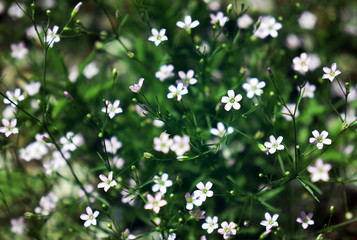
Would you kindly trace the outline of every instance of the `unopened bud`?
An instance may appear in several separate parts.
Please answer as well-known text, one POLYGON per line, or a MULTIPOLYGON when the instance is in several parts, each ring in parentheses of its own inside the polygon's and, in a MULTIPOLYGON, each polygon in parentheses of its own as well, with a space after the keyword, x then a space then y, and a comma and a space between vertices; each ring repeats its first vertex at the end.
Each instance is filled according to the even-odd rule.
POLYGON ((118 69, 114 68, 113 67, 112 74, 114 80, 116 78, 118 73, 117 74, 117 70, 118 69))
POLYGON ((131 170, 136 170, 136 166, 134 165, 132 165, 131 168, 131 170))
POLYGON ((82 4, 82 2, 79 2, 74 8, 72 11, 71 15, 71 19, 73 19, 77 14, 82 4))
POLYGON ((330 214, 333 214, 335 209, 335 207, 333 205, 329 207, 331 208, 328 210, 330 210, 330 214))
POLYGON ((226 11, 228 16, 229 15, 231 14, 233 9, 233 5, 230 3, 227 7, 226 11))
POLYGON ((63 92, 63 93, 67 100, 70 100, 68 101, 72 100, 72 96, 66 91, 63 92))
POLYGON ((47 10, 46 12, 47 16, 49 16, 50 17, 52 13, 51 10, 47 10))
POLYGON ((269 74, 272 74, 272 71, 270 67, 267 68, 269 74))
POLYGON ((133 59, 135 56, 136 55, 132 52, 129 51, 125 54, 131 59, 133 59))
POLYGON ((154 156, 152 154, 148 152, 144 152, 144 158, 149 159, 152 157, 154 156))
POLYGON ((101 132, 99 132, 98 135, 99 138, 102 138, 103 137, 103 133, 101 132))
POLYGON ((109 229, 112 229, 112 224, 108 223, 107 226, 109 229))
POLYGON ((118 21, 120 19, 121 15, 119 11, 117 9, 115 13, 115 17, 118 21))

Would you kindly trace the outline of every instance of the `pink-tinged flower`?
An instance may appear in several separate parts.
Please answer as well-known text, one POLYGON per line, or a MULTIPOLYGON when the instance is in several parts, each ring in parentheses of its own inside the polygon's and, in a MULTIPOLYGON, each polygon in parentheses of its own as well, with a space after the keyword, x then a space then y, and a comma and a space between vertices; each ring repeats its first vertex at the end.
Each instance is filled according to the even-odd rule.
POLYGON ((206 217, 206 222, 202 224, 202 229, 203 229, 207 230, 208 234, 211 234, 214 230, 218 228, 218 217, 216 216, 212 217, 214 218, 210 217, 206 217))
POLYGON ((254 36, 258 37, 262 39, 263 39, 269 36, 269 35, 274 38, 276 38, 278 35, 278 29, 279 31, 282 27, 282 25, 279 21, 278 23, 275 18, 271 16, 265 16, 261 18, 261 22, 258 29, 255 31, 254 36))
POLYGON ((173 141, 173 140, 169 138, 170 135, 165 132, 164 132, 162 133, 161 133, 159 138, 157 137, 155 137, 153 141, 154 143, 154 149, 157 151, 165 153, 165 154, 169 152, 171 145, 172 147, 173 141))
POLYGON ((309 140, 310 143, 316 144, 316 146, 318 149, 322 149, 324 144, 329 145, 332 143, 332 140, 327 138, 327 137, 329 133, 327 131, 323 130, 321 133, 321 134, 316 130, 315 129, 312 133, 313 137, 312 136, 309 140))
POLYGON ((197 221, 201 220, 199 219, 203 219, 205 218, 204 213, 205 215, 205 211, 200 211, 202 210, 198 209, 195 211, 189 211, 189 214, 197 221))
POLYGON ((155 192, 159 191, 163 194, 165 194, 167 190, 167 186, 168 187, 172 186, 173 182, 167 178, 169 177, 167 173, 163 173, 165 174, 162 174, 161 179, 159 176, 155 175, 154 178, 155 185, 152 186, 152 191, 155 192))
POLYGON ((136 93, 140 92, 142 86, 144 81, 144 78, 140 78, 138 84, 131 85, 130 87, 129 87, 132 92, 136 93))
POLYGON ((276 151, 277 150, 284 150, 284 145, 281 144, 282 140, 283 142, 283 138, 284 137, 280 136, 276 139, 275 138, 272 134, 269 138, 270 142, 265 142, 264 145, 266 147, 270 154, 274 154, 276 151))
POLYGON ((110 187, 113 187, 117 185, 117 183, 114 179, 113 181, 113 173, 111 170, 108 174, 108 176, 107 178, 104 174, 100 174, 99 177, 99 178, 103 181, 96 186, 99 188, 104 188, 105 193, 106 192, 108 191, 110 187))
POLYGON ((177 135, 173 137, 174 143, 172 144, 170 149, 175 152, 177 156, 181 156, 185 153, 189 151, 190 151, 190 138, 188 135, 184 135, 183 137, 177 135))
POLYGON ((199 21, 198 20, 194 20, 192 23, 192 19, 191 16, 188 15, 184 17, 184 22, 180 21, 177 22, 176 25, 181 28, 186 29, 188 31, 189 31, 193 28, 197 27, 199 25, 199 21))
POLYGON ((59 27, 55 25, 53 28, 53 30, 49 29, 48 28, 47 35, 45 37, 44 41, 47 42, 49 47, 52 48, 55 42, 59 42, 60 41, 60 37, 57 33, 59 29, 59 27))
POLYGON ((230 222, 229 225, 227 221, 224 221, 221 225, 222 228, 218 229, 218 233, 223 235, 223 238, 226 239, 230 238, 232 235, 236 235, 236 228, 235 230, 236 224, 234 222, 230 222))
POLYGON ((24 221, 24 217, 20 217, 16 219, 15 218, 11 219, 11 231, 16 234, 19 234, 20 235, 24 233, 26 226, 25 222, 24 221))
MULTIPOLYGON (((314 93, 316 89, 316 86, 312 84, 311 84, 308 82, 307 81, 305 85, 301 90, 301 94, 303 98, 314 98, 314 93)), ((297 90, 300 91, 300 87, 298 85, 297 90)))
POLYGON ((307 168, 308 172, 309 172, 312 174, 311 179, 312 182, 316 182, 320 180, 324 181, 328 181, 329 179, 329 175, 328 173, 331 168, 331 165, 327 163, 325 165, 322 160, 321 158, 317 159, 314 166, 310 166, 307 168))
POLYGON ((19 102, 24 100, 24 95, 21 94, 21 90, 20 88, 16 88, 14 91, 14 92, 7 90, 9 91, 6 91, 7 98, 4 98, 3 101, 6 104, 10 104, 12 108, 13 107, 15 108, 18 103, 19 102), (11 101, 7 100, 10 99, 11 101))
POLYGON ((149 41, 153 41, 157 47, 162 41, 164 41, 168 40, 167 36, 165 35, 166 31, 166 29, 161 29, 159 33, 158 30, 156 28, 152 28, 151 33, 152 31, 153 36, 150 36, 148 39, 149 41))
POLYGON ((178 74, 180 78, 180 79, 175 82, 178 83, 176 84, 183 83, 184 87, 186 87, 190 85, 193 85, 197 83, 197 80, 198 79, 194 78, 194 71, 192 70, 188 70, 188 72, 186 73, 183 71, 179 71, 178 74))
POLYGON ((188 93, 188 91, 186 87, 185 87, 183 83, 178 83, 177 87, 173 86, 175 85, 170 85, 169 88, 170 93, 167 94, 167 98, 171 99, 176 97, 178 102, 179 101, 182 99, 182 95, 184 95, 188 93))
POLYGON ((123 233, 122 231, 121 238, 121 239, 126 240, 131 240, 136 239, 136 236, 130 233, 129 229, 127 227, 123 233))
POLYGON ((305 53, 301 53, 300 57, 295 57, 293 60, 293 68, 294 70, 300 72, 298 73, 304 74, 308 72, 309 70, 309 66, 311 62, 311 59, 308 54, 304 52, 305 53))
POLYGON ((266 220, 261 221, 260 225, 264 226, 266 227, 266 231, 268 231, 273 227, 278 227, 279 225, 277 221, 277 220, 279 216, 278 214, 274 214, 272 218, 271 216, 267 211, 265 214, 265 218, 266 220))
POLYGON ((333 63, 331 67, 332 68, 324 67, 323 70, 325 73, 322 77, 322 79, 328 79, 332 82, 333 81, 335 77, 341 74, 341 71, 337 69, 337 64, 335 63, 333 63))
POLYGON ((309 213, 307 216, 306 214, 303 210, 301 213, 301 217, 300 217, 295 220, 299 223, 301 223, 303 228, 306 229, 309 225, 313 225, 314 223, 313 219, 312 221, 313 213, 309 213))
POLYGON ((122 108, 120 106, 119 108, 120 102, 120 100, 115 100, 113 104, 108 100, 106 100, 105 103, 106 107, 104 107, 100 110, 103 112, 108 114, 108 115, 111 119, 115 117, 115 115, 123 112, 122 108))
POLYGON ((93 214, 93 210, 88 206, 86 209, 87 214, 82 214, 80 215, 80 219, 84 220, 85 221, 84 224, 85 227, 89 227, 91 225, 97 225, 97 221, 96 219, 99 214, 99 211, 95 211, 93 214))
POLYGON ((12 134, 17 134, 19 132, 18 129, 17 127, 16 129, 17 119, 15 119, 15 118, 10 121, 8 119, 4 118, 2 120, 3 127, 0 127, 0 132, 4 133, 6 137, 8 137, 12 134))
POLYGON ((23 59, 26 54, 28 53, 28 49, 25 46, 24 42, 22 41, 17 44, 13 43, 10 46, 12 53, 11 51, 11 56, 18 59, 23 59))
POLYGON ((144 209, 150 210, 151 209, 156 213, 158 214, 160 210, 160 208, 166 205, 167 203, 167 201, 163 199, 160 198, 162 198, 162 194, 159 192, 157 192, 154 197, 150 194, 147 195, 147 200, 149 201, 145 204, 144 209))
POLYGON ((227 93, 228 96, 223 96, 221 100, 221 102, 226 104, 224 108, 225 108, 226 111, 230 111, 232 107, 236 110, 239 110, 241 106, 239 103, 240 100, 241 102, 242 96, 241 94, 235 95, 235 94, 234 90, 228 90, 227 93))
POLYGON ((209 180, 204 186, 203 182, 199 182, 196 186, 199 190, 195 190, 194 193, 195 198, 199 198, 203 203, 205 201, 207 197, 212 197, 213 195, 213 191, 209 189, 211 189, 213 185, 209 180))
POLYGON ((170 64, 168 65, 164 65, 160 67, 160 70, 155 73, 155 77, 159 79, 162 82, 166 80, 168 78, 170 78, 174 76, 173 69, 174 71, 174 66, 170 64))
POLYGON ((214 25, 214 23, 215 25, 217 21, 222 28, 228 20, 228 17, 226 16, 224 16, 223 12, 219 11, 216 15, 212 14, 210 14, 211 21, 209 22, 214 25))
POLYGON ((194 205, 199 206, 203 205, 202 204, 202 201, 198 198, 193 195, 192 194, 192 197, 190 193, 186 193, 185 195, 186 203, 187 201, 186 205, 186 209, 188 210, 192 210, 194 206, 194 205))

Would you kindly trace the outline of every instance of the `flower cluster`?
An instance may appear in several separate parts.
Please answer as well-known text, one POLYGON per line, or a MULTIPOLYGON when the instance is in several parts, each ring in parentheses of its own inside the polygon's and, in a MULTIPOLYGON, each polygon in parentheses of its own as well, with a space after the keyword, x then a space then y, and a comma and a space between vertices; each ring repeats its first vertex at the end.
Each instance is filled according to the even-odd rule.
POLYGON ((153 141, 154 143, 154 149, 161 152, 165 153, 165 154, 169 152, 169 150, 175 152, 177 156, 181 156, 185 154, 186 152, 190 151, 190 140, 189 136, 185 135, 181 137, 181 136, 177 135, 173 137, 173 139, 168 138, 170 135, 165 132, 164 132, 162 133, 161 133, 159 138, 155 137, 153 141))

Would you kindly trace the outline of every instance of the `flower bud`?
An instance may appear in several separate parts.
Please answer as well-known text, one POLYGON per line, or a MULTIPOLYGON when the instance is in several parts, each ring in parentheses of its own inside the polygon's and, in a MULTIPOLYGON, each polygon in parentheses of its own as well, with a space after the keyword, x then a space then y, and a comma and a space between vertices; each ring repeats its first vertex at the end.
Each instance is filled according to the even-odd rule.
POLYGON ((116 78, 118 73, 117 74, 117 70, 118 69, 114 68, 113 67, 112 74, 114 80, 116 78))
POLYGON ((231 14, 233 9, 233 5, 230 3, 227 7, 226 11, 228 16, 229 15, 231 14))
POLYGON ((82 4, 82 2, 79 2, 74 8, 72 11, 71 15, 71 19, 73 19, 77 14, 82 4))
POLYGON ((66 98, 68 101, 72 100, 72 96, 66 91, 63 92, 63 93, 66 98))
POLYGON ((144 155, 143 155, 145 159, 149 159, 153 157, 153 155, 152 154, 148 152, 144 152, 144 155))
POLYGON ((330 210, 329 208, 330 214, 333 214, 335 209, 335 207, 333 206, 334 205, 330 206, 330 210))
POLYGON ((52 13, 51 10, 47 10, 46 13, 47 16, 50 17, 52 13))

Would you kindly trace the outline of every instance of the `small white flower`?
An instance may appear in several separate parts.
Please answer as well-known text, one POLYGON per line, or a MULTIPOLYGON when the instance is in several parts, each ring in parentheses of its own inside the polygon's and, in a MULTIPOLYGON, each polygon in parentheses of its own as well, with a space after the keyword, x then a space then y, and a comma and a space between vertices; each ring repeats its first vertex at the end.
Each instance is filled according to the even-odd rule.
POLYGON ((293 60, 293 69, 298 72, 302 74, 304 74, 308 72, 309 70, 309 66, 311 62, 311 59, 308 54, 304 52, 300 54, 300 57, 295 57, 293 60))
POLYGON ((21 10, 21 8, 25 10, 26 13, 26 7, 24 3, 19 3, 19 7, 14 1, 9 7, 7 13, 8 11, 8 15, 14 20, 17 20, 24 16, 25 14, 23 10, 21 10))
POLYGON ((122 143, 120 142, 116 136, 113 136, 109 139, 105 139, 105 147, 107 152, 112 154, 116 154, 119 148, 120 149, 122 147, 122 143))
POLYGON ((253 95, 260 96, 263 91, 262 92, 262 88, 264 88, 266 84, 264 81, 258 82, 260 81, 256 78, 249 78, 246 83, 245 82, 242 86, 247 92, 247 97, 251 99, 252 98, 255 96, 253 95))
POLYGON ((19 102, 24 100, 24 95, 21 94, 21 90, 20 88, 16 88, 13 93, 11 90, 6 91, 7 98, 4 98, 3 101, 6 104, 10 104, 11 106, 11 107, 15 108, 18 103, 19 102), (13 103, 12 103, 7 99, 10 99, 13 103), (13 104, 14 102, 16 104, 13 104))
POLYGON ((167 178, 169 177, 167 173, 163 173, 165 174, 162 174, 161 179, 159 176, 155 175, 154 178, 154 183, 155 183, 152 187, 152 191, 155 192, 159 191, 163 194, 165 194, 167 190, 167 186, 168 187, 172 186, 173 182, 167 178))
POLYGON ((147 200, 149 201, 145 204, 144 209, 150 210, 151 209, 156 213, 158 214, 160 210, 160 208, 166 205, 167 203, 167 201, 163 199, 160 198, 162 198, 162 194, 159 192, 157 192, 154 197, 150 194, 147 195, 147 200))
POLYGON ((314 223, 313 219, 312 221, 313 213, 309 213, 307 216, 306 214, 303 210, 301 213, 301 217, 297 218, 296 220, 297 222, 302 224, 303 229, 306 229, 309 225, 313 225, 314 223))
POLYGON ((52 48, 54 44, 55 43, 60 41, 60 37, 57 33, 59 29, 59 28, 56 24, 51 31, 50 27, 47 31, 47 35, 45 37, 44 41, 47 42, 49 47, 52 48))
POLYGON ((141 89, 144 81, 144 78, 140 78, 138 84, 131 85, 130 87, 129 87, 132 92, 136 93, 140 92, 141 89))
POLYGON ((114 179, 113 181, 113 173, 111 170, 108 174, 108 176, 107 178, 104 174, 100 174, 99 177, 99 178, 103 181, 96 186, 99 188, 104 188, 105 193, 106 192, 108 191, 110 187, 113 187, 117 185, 117 183, 114 179))
POLYGON ((197 79, 195 78, 194 77, 194 71, 192 70, 188 70, 187 74, 183 71, 179 71, 178 74, 180 78, 180 79, 176 81, 177 84, 182 83, 183 83, 184 87, 187 87, 189 85, 193 85, 197 83, 197 79))
POLYGON ((230 238, 232 235, 236 235, 237 230, 235 229, 237 225, 233 222, 228 223, 227 221, 224 221, 221 225, 222 228, 218 229, 218 233, 223 235, 223 238, 226 239, 230 238))
POLYGON ((90 62, 83 70, 83 74, 87 79, 91 79, 92 78, 99 73, 99 69, 96 63, 94 62, 90 62))
POLYGON ((324 144, 329 145, 332 143, 331 139, 328 139, 327 137, 329 133, 327 131, 323 130, 321 133, 321 134, 316 130, 315 129, 312 133, 313 137, 312 136, 309 140, 310 143, 316 144, 316 146, 318 149, 322 149, 324 144))
POLYGON ((15 118, 10 121, 8 119, 4 118, 2 120, 3 127, 0 127, 0 132, 5 134, 6 137, 8 137, 12 134, 17 134, 19 132, 18 129, 19 128, 16 128, 17 123, 17 119, 15 118))
POLYGON ((195 190, 193 194, 194 194, 195 198, 199 198, 202 202, 205 202, 207 197, 212 197, 213 195, 213 191, 209 189, 211 189, 213 185, 210 181, 208 181, 205 186, 202 181, 195 185, 200 190, 195 190))
POLYGON ((274 214, 272 218, 271 216, 267 211, 265 214, 265 218, 266 220, 261 221, 260 225, 264 226, 266 227, 266 231, 268 231, 273 227, 278 227, 279 225, 277 221, 277 220, 279 216, 278 214, 274 214))
POLYGON ((214 25, 216 22, 217 20, 218 22, 221 27, 223 27, 228 20, 228 17, 226 16, 224 16, 223 12, 219 11, 216 15, 212 14, 210 14, 211 21, 209 22, 214 25))
POLYGON ((40 214, 46 216, 48 215, 55 210, 57 201, 58 201, 58 197, 54 194, 51 192, 46 195, 42 197, 41 198, 39 204, 34 210, 36 214, 40 214))
POLYGON ((10 45, 11 51, 12 49, 11 56, 18 59, 23 59, 26 54, 28 53, 28 49, 25 46, 24 42, 22 41, 17 44, 13 43, 10 45))
POLYGON ((210 132, 211 134, 216 136, 219 137, 223 137, 226 133, 227 135, 233 133, 234 131, 233 127, 228 127, 226 131, 226 129, 223 123, 222 122, 218 122, 217 125, 217 129, 215 128, 211 128, 210 132))
POLYGON ((333 63, 331 67, 332 68, 324 67, 323 70, 325 73, 322 78, 323 79, 328 79, 332 82, 336 76, 340 75, 341 73, 341 71, 337 69, 337 64, 335 63, 333 63))
POLYGON ((68 78, 71 83, 75 83, 77 80, 78 74, 79 76, 78 66, 74 65, 72 65, 69 70, 69 73, 68 78))
POLYGON ((279 136, 276 140, 275 138, 272 134, 269 138, 270 140, 270 142, 265 142, 264 145, 266 147, 270 154, 274 154, 276 151, 277 150, 284 150, 284 146, 280 143, 283 141, 283 137, 281 136, 279 136))
POLYGON ((152 28, 151 33, 152 31, 153 36, 151 36, 147 39, 150 41, 154 42, 157 47, 162 41, 164 41, 168 40, 167 36, 165 35, 166 31, 166 29, 161 29, 159 33, 158 30, 156 28, 152 28))
POLYGON ((207 216, 205 220, 207 221, 206 222, 202 224, 202 229, 203 229, 207 230, 208 234, 211 234, 214 230, 218 228, 218 218, 219 217, 215 216, 213 218, 208 216, 208 218, 207 216))
MULTIPOLYGON (((287 103, 285 108, 285 105, 281 111, 281 116, 285 118, 286 120, 291 121, 292 119, 291 115, 293 115, 295 110, 296 104, 294 103, 287 103)), ((296 108, 295 117, 298 117, 300 113, 298 108, 297 110, 296 108)))
POLYGON ((188 135, 184 135, 183 137, 177 135, 173 137, 174 142, 171 146, 170 149, 175 152, 177 156, 181 156, 185 153, 189 151, 190 151, 190 138, 188 135))
POLYGON ((285 44, 288 49, 294 50, 298 48, 302 45, 302 41, 299 36, 298 36, 294 34, 288 34, 285 40, 285 44))
POLYGON ((301 15, 298 20, 298 22, 301 28, 306 29, 313 29, 316 23, 317 19, 316 15, 308 11, 303 11, 301 15))
POLYGON ((184 17, 184 22, 180 21, 177 22, 176 25, 181 28, 188 30, 188 31, 192 29, 193 28, 197 27, 199 25, 199 21, 197 20, 196 20, 192 22, 192 20, 191 16, 188 15, 184 17))
POLYGON ((25 90, 28 94, 29 96, 33 96, 37 94, 39 91, 41 87, 41 83, 39 82, 32 82, 30 83, 25 86, 25 90))
MULTIPOLYGON (((311 84, 308 82, 306 82, 305 86, 301 89, 301 93, 303 98, 314 98, 314 93, 316 89, 316 86, 312 84, 311 84)), ((300 87, 298 86, 297 85, 297 90, 300 91, 300 87)))
POLYGON ((26 226, 25 222, 24 221, 24 217, 20 216, 22 217, 20 217, 16 219, 15 218, 11 219, 11 230, 12 232, 20 235, 24 233, 26 226))
POLYGON ((155 77, 159 79, 160 81, 164 81, 168 78, 170 78, 174 76, 173 69, 174 71, 174 66, 170 64, 168 65, 163 65, 159 68, 161 69, 155 73, 155 77))
POLYGON ((60 143, 64 146, 62 146, 62 150, 66 152, 69 151, 75 151, 76 149, 84 144, 84 140, 81 134, 74 134, 74 133, 70 131, 71 132, 67 132, 65 137, 61 137, 60 139, 60 143))
POLYGON ((84 220, 85 221, 84 224, 85 227, 89 227, 91 225, 97 225, 97 221, 96 219, 99 214, 99 211, 95 211, 93 214, 93 210, 88 206, 86 209, 87 214, 82 214, 80 215, 80 219, 84 220))
POLYGON ((276 22, 276 20, 274 17, 270 16, 265 16, 261 18, 261 22, 258 29, 255 31, 254 36, 258 37, 262 39, 263 39, 269 36, 269 35, 274 38, 276 38, 278 35, 278 29, 279 31, 282 27, 282 25, 280 22, 276 22))
POLYGON ((123 233, 122 231, 121 238, 123 240, 132 240, 136 239, 136 236, 130 233, 129 229, 127 227, 123 233))
POLYGON ((170 85, 169 88, 170 93, 167 94, 167 98, 171 99, 172 98, 177 97, 177 101, 180 101, 182 99, 182 95, 184 95, 188 93, 188 91, 186 87, 184 87, 183 83, 178 83, 177 87, 173 86, 175 85, 170 85))
POLYGON ((115 115, 123 112, 122 108, 120 106, 119 108, 120 102, 120 100, 115 100, 112 104, 109 100, 105 100, 105 103, 106 107, 104 107, 100 110, 103 112, 108 114, 108 115, 111 119, 115 117, 115 115))
POLYGON ((228 96, 223 96, 221 100, 222 103, 226 103, 225 107, 224 107, 226 111, 230 111, 232 107, 236 110, 239 110, 241 106, 239 103, 240 100, 241 102, 242 96, 241 94, 235 95, 235 94, 234 90, 228 90, 227 93, 228 96))
POLYGON ((192 194, 192 197, 190 193, 186 193, 185 195, 186 203, 187 201, 186 205, 186 209, 188 210, 192 210, 195 204, 195 206, 200 206, 202 205, 202 201, 198 198, 193 195, 192 194))
POLYGON ((244 29, 248 28, 253 22, 253 19, 247 14, 243 14, 242 16, 237 19, 237 24, 239 28, 244 29))
POLYGON ((170 233, 167 238, 167 240, 175 240, 176 238, 176 233, 170 233))
POLYGON ((326 163, 325 165, 322 160, 321 158, 317 159, 314 166, 310 166, 306 169, 312 174, 311 179, 312 182, 316 182, 320 180, 324 181, 328 181, 329 180, 329 176, 328 173, 331 168, 331 164, 326 163))
POLYGON ((157 151, 165 153, 165 154, 169 152, 171 145, 172 147, 173 141, 173 140, 169 138, 169 134, 165 133, 167 132, 162 132, 164 133, 161 133, 159 138, 155 137, 153 141, 154 141, 154 149, 157 151))

